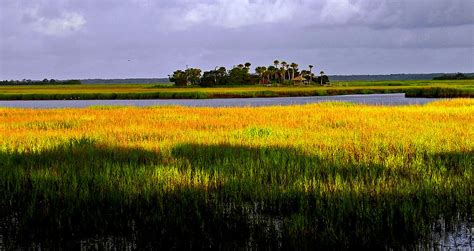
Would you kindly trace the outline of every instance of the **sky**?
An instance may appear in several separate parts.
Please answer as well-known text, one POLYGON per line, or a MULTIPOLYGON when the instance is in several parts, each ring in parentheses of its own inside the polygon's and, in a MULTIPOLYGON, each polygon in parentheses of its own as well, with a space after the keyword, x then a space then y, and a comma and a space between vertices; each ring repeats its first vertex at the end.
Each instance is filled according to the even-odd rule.
POLYGON ((271 65, 274 60, 299 63, 301 69, 306 69, 309 64, 314 65, 317 71, 323 70, 328 74, 375 74, 453 72, 474 72, 474 0, 175 0, 0 0, 0 79, 30 79, 135 78, 166 77, 177 69, 183 69, 187 66, 210 70, 217 66, 231 67, 240 63, 251 62, 252 66, 271 65))

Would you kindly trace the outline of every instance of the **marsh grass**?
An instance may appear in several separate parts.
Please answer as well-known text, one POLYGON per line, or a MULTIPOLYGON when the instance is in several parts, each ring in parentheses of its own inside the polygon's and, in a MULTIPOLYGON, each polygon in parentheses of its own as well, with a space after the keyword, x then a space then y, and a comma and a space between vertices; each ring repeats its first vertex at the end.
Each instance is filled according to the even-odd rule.
POLYGON ((442 88, 436 87, 438 88, 432 88, 418 89, 408 90, 406 93, 406 97, 412 97, 435 98, 474 98, 474 88, 442 88))
POLYGON ((0 211, 2 218, 11 219, 2 233, 13 247, 34 241, 48 243, 54 247, 56 242, 101 236, 123 236, 145 249, 149 245, 166 248, 212 247, 216 248, 265 247, 284 249, 341 248, 406 248, 431 235, 434 225, 441 217, 454 224, 458 218, 469 219, 473 212, 474 190, 474 150, 472 129, 464 126, 473 122, 473 105, 471 100, 440 101, 426 106, 388 108, 331 103, 305 106, 254 108, 190 108, 176 107, 142 108, 30 110, 24 109, 0 109, 0 211), (81 122, 72 126, 61 126, 77 120, 81 122))
POLYGON ((6 86, 0 87, 0 100, 96 100, 131 99, 197 99, 220 98, 243 98, 266 97, 324 96, 331 95, 364 94, 408 93, 408 97, 422 96, 429 97, 472 97, 474 80, 465 80, 463 81, 382 81, 350 82, 335 82, 332 86, 278 87, 248 86, 234 86, 205 88, 195 87, 187 87, 179 88, 160 85, 90 85, 58 86, 6 86))

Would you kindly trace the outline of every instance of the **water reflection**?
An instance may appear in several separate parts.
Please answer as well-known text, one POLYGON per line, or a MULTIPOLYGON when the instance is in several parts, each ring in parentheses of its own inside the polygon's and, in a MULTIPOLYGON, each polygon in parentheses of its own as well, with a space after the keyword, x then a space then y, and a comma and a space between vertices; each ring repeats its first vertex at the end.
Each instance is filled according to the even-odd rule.
MULTIPOLYGON (((17 220, 13 217, 3 218, 0 222, 0 250, 27 249, 41 250, 46 249, 103 250, 126 250, 149 249, 160 247, 172 248, 187 247, 202 249, 206 248, 227 249, 243 248, 248 249, 252 249, 266 247, 279 250, 291 248, 293 243, 288 243, 282 230, 282 226, 283 222, 281 218, 262 215, 252 213, 253 209, 249 208, 250 217, 246 220, 254 226, 249 227, 248 237, 244 240, 231 240, 210 242, 204 241, 199 246, 194 243, 188 243, 188 239, 182 239, 177 242, 162 243, 162 238, 155 233, 147 236, 143 239, 143 232, 136 230, 124 235, 99 235, 88 237, 67 239, 46 239, 28 242, 18 242, 15 237, 15 230, 10 228, 12 225, 16 225, 17 220), (262 238, 254 238, 265 236, 266 241, 262 242, 262 238)), ((442 218, 432 225, 432 233, 425 239, 395 247, 387 245, 385 249, 391 249, 444 250, 448 249, 459 250, 472 250, 474 247, 474 227, 472 218, 460 218, 451 221, 447 221, 442 218)), ((302 243, 298 243, 298 248, 309 249, 315 245, 315 242, 305 244, 303 239, 302 243)), ((136 226, 130 226, 132 230, 136 226)), ((327 248, 326 244, 322 245, 327 248)), ((347 248, 351 248, 350 244, 347 248)))

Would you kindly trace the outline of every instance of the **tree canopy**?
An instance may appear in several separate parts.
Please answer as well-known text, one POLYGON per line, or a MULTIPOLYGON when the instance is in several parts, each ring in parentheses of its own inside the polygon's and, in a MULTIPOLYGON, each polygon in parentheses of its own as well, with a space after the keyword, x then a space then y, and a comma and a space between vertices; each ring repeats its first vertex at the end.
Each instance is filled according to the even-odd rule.
POLYGON ((314 65, 308 65, 306 69, 300 70, 299 64, 293 62, 289 65, 286 61, 274 60, 272 65, 266 66, 257 66, 254 73, 250 72, 251 63, 247 62, 236 65, 228 70, 224 67, 215 67, 215 70, 204 71, 201 76, 201 70, 197 68, 191 68, 184 70, 176 70, 170 77, 170 81, 175 83, 176 86, 191 86, 198 85, 207 87, 229 85, 249 85, 262 84, 266 85, 271 84, 285 85, 302 84, 317 84, 324 85, 329 84, 329 77, 321 70, 320 76, 316 76, 313 72, 314 65))

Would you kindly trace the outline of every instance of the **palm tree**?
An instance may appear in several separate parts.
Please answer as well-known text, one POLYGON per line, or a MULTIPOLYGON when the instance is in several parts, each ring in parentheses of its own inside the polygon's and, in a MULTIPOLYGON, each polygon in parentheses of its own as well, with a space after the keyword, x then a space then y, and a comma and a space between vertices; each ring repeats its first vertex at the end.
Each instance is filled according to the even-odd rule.
POLYGON ((298 67, 298 64, 294 63, 291 63, 290 67, 292 68, 292 75, 291 79, 294 79, 295 71, 298 67))
POLYGON ((323 85, 323 77, 325 73, 324 71, 321 71, 320 74, 321 78, 320 76, 321 81, 320 79, 320 85, 323 85))
POLYGON ((287 62, 283 61, 282 63, 281 61, 282 69, 284 69, 283 80, 284 82, 286 79, 286 72, 288 68, 288 66, 287 62))
POLYGON ((267 69, 265 68, 267 67, 263 67, 259 66, 258 68, 257 66, 255 70, 257 74, 258 74, 261 79, 262 85, 264 81, 264 75, 267 69))
POLYGON ((265 75, 267 79, 267 84, 269 84, 271 80, 270 79, 271 75, 271 71, 268 69, 267 69, 264 74, 265 74, 265 75))
POLYGON ((280 64, 279 60, 276 60, 273 62, 275 67, 278 68, 279 64, 280 64))
POLYGON ((244 65, 243 64, 239 64, 237 67, 240 69, 243 69, 244 67, 244 65))
POLYGON ((310 71, 306 70, 302 70, 300 74, 303 78, 305 78, 310 75, 310 71))
POLYGON ((278 71, 278 72, 280 76, 281 82, 283 83, 285 79, 286 71, 287 70, 283 67, 281 67, 278 71))
POLYGON ((217 85, 217 72, 218 66, 215 66, 213 74, 214 76, 214 85, 217 85))
POLYGON ((296 73, 299 69, 299 65, 295 63, 294 67, 295 65, 294 70, 295 71, 294 74, 296 74, 296 73))
POLYGON ((312 69, 314 66, 313 65, 309 65, 309 67, 310 71, 309 69, 310 75, 309 73, 310 77, 310 83, 312 83, 312 69))
POLYGON ((268 69, 269 75, 270 73, 269 77, 269 81, 271 76, 272 77, 276 75, 277 68, 273 66, 269 66, 268 69))
POLYGON ((309 70, 302 70, 300 74, 303 78, 304 80, 304 82, 309 80, 308 79, 307 77, 309 76, 310 78, 311 74, 309 70))
POLYGON ((276 69, 275 70, 275 79, 277 79, 277 70, 279 66, 280 63, 279 60, 276 60, 273 62, 276 69))
POLYGON ((244 64, 245 68, 250 69, 251 63, 249 62, 247 62, 244 64))

